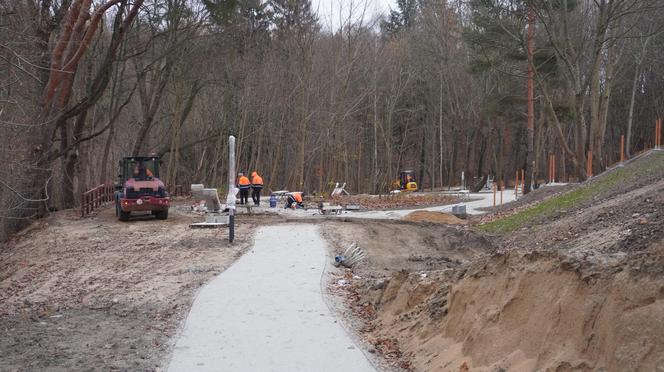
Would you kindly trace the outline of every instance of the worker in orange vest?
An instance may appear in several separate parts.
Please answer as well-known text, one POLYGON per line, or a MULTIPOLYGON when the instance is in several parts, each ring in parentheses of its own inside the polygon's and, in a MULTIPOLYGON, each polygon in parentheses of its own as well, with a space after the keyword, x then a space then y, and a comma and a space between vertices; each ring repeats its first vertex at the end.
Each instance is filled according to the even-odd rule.
POLYGON ((252 199, 255 205, 258 206, 260 205, 260 194, 263 187, 263 180, 261 176, 255 171, 253 171, 251 175, 252 179, 251 178, 252 190, 252 199))
POLYGON ((299 208, 304 208, 303 201, 303 192, 292 192, 287 194, 287 199, 285 208, 287 209, 290 208, 294 209, 299 208))
POLYGON ((248 200, 249 190, 251 187, 251 183, 248 177, 244 176, 244 173, 241 172, 237 175, 239 176, 238 181, 238 185, 237 185, 240 191, 240 203, 241 205, 248 204, 248 200))

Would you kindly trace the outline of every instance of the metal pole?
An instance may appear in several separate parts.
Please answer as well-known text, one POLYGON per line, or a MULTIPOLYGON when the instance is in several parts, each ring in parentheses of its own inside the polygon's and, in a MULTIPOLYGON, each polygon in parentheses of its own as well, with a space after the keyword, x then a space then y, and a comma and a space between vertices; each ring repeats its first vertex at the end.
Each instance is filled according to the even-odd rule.
POLYGON ((236 205, 236 200, 235 193, 236 195, 235 178, 235 137, 231 135, 229 138, 229 158, 228 181, 228 192, 226 200, 226 203, 229 210, 229 242, 233 243, 234 237, 234 221, 236 205))

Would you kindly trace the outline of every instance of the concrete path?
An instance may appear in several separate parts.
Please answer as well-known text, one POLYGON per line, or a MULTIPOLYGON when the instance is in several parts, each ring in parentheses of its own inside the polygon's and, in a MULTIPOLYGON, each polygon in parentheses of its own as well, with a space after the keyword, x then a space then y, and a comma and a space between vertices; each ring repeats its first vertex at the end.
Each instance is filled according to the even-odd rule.
POLYGON ((315 225, 304 224, 263 227, 256 233, 254 247, 229 268, 202 289, 195 300, 182 333, 176 344, 168 370, 172 372, 187 371, 376 371, 337 321, 322 298, 321 281, 328 253, 315 225))
MULTIPOLYGON (((454 206, 459 205, 465 205, 467 214, 474 215, 487 213, 479 209, 493 206, 493 192, 468 193, 467 199, 470 201, 464 201, 459 203, 441 206, 428 207, 415 209, 385 210, 379 211, 353 212, 341 215, 338 217, 351 217, 377 219, 400 219, 415 211, 430 211, 451 213, 454 206)), ((503 204, 510 202, 515 200, 514 191, 505 190, 503 193, 503 204)), ((500 194, 496 194, 496 205, 500 205, 500 194)))

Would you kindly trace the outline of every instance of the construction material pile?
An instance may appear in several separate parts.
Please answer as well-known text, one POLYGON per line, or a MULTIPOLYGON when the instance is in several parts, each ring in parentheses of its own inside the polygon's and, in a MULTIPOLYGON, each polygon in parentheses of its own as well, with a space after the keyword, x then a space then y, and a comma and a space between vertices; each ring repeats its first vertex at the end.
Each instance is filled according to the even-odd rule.
POLYGON ((335 256, 335 264, 350 268, 355 265, 362 261, 365 257, 365 252, 358 246, 356 242, 353 242, 342 254, 335 256))

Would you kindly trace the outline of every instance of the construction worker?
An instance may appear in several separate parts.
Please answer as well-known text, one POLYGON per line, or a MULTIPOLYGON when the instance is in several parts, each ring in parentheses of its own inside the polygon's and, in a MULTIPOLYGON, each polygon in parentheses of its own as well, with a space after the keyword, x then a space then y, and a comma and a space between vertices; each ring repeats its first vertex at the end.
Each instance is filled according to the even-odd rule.
POLYGON ((251 175, 252 193, 252 199, 255 205, 258 206, 260 205, 260 194, 263 187, 263 180, 261 176, 255 171, 253 171, 251 175))
POLYGON ((251 188, 251 183, 248 177, 244 176, 244 173, 240 172, 239 174, 238 172, 238 182, 237 187, 239 188, 240 192, 240 203, 241 205, 248 204, 249 189, 251 188))
POLYGON ((292 192, 287 194, 287 199, 285 207, 286 209, 290 208, 294 209, 299 208, 304 208, 303 201, 303 192, 292 192))

